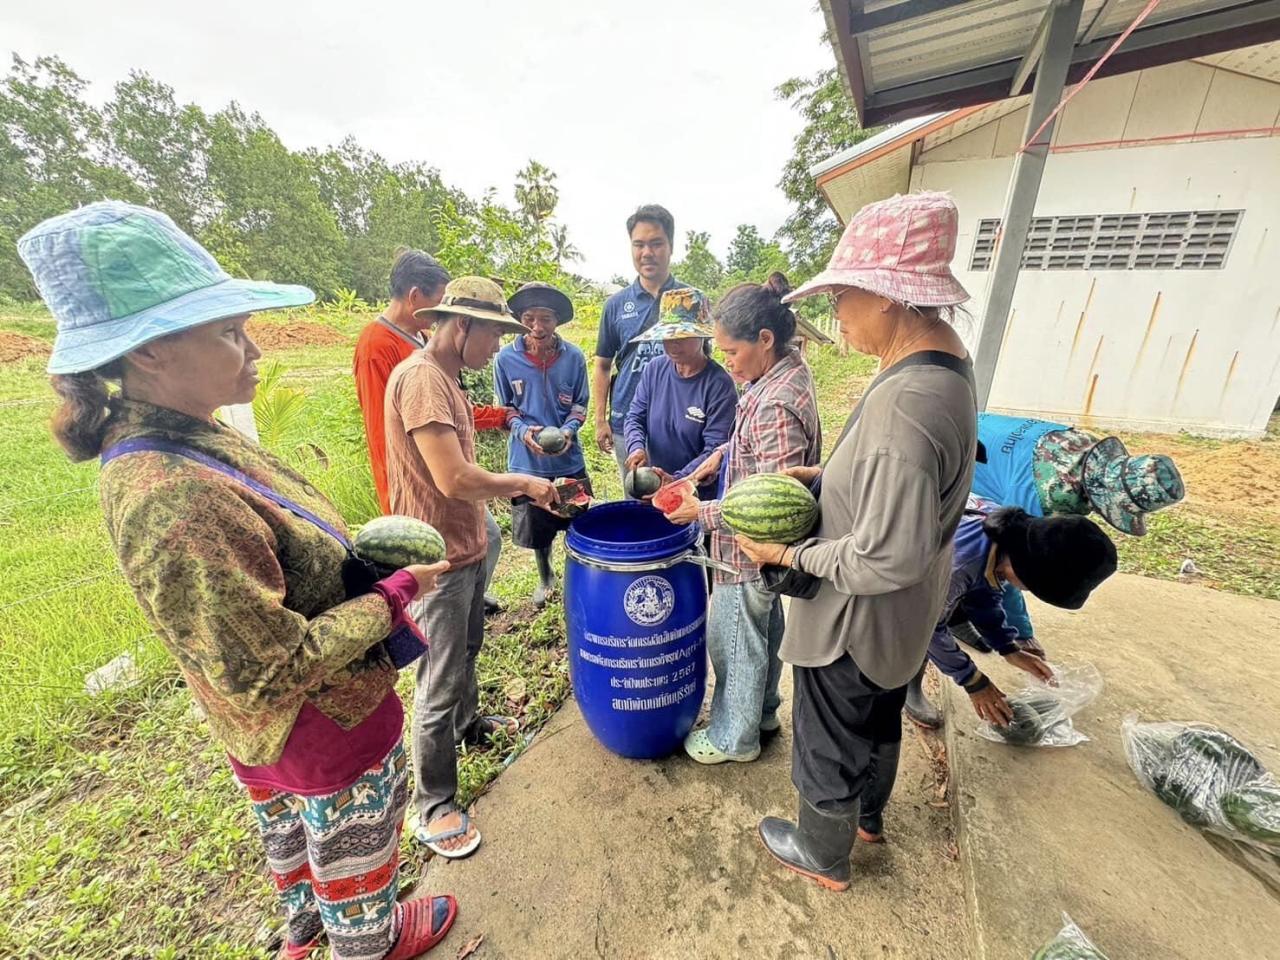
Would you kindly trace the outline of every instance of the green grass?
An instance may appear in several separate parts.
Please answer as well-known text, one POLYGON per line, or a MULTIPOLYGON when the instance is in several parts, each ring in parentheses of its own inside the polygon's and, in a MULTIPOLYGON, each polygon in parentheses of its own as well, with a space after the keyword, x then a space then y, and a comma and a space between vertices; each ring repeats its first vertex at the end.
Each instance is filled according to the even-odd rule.
MULTIPOLYGON (((116 571, 97 503, 96 465, 72 465, 52 441, 46 424, 54 405, 39 359, 4 366, 0 384, 0 596, 0 956, 54 958, 262 958, 278 925, 250 810, 168 658, 150 632, 116 571), (84 693, 83 675, 127 650, 138 660, 141 684, 94 699, 84 693)), ((353 525, 376 512, 360 420, 349 372, 351 343, 272 352, 284 368, 281 384, 306 394, 300 412, 279 424, 270 444, 332 498, 353 525)), ((529 554, 506 544, 495 586, 508 611, 490 622, 478 668, 484 712, 518 713, 526 730, 535 730, 560 706, 569 691, 562 608, 556 603, 538 612, 526 601, 537 581, 529 554)), ((1243 593, 1277 597, 1280 529, 1256 518, 1242 523, 1184 509, 1157 515, 1148 538, 1121 542, 1124 569, 1161 577, 1175 577, 1183 556, 1193 555, 1213 585, 1243 593)), ((808 354, 818 387, 825 444, 829 450, 875 367, 870 358, 811 347, 808 354)), ((503 741, 461 756, 460 785, 464 802, 484 791, 526 743, 503 741)), ((598 498, 615 499, 621 492, 613 455, 600 452, 588 428, 581 437, 598 498)), ((325 322, 352 340, 369 315, 309 309, 263 322, 325 322)), ((0 328, 49 340, 53 325, 38 309, 0 309, 0 328)), ((478 456, 491 470, 505 467, 504 438, 481 433, 478 456)), ((586 311, 565 333, 592 353, 595 312, 586 311)), ((408 883, 424 867, 420 851, 407 843, 402 852, 408 883)), ((404 675, 399 689, 411 704, 412 677, 404 675)), ((509 532, 509 513, 495 502, 499 524, 509 532)))

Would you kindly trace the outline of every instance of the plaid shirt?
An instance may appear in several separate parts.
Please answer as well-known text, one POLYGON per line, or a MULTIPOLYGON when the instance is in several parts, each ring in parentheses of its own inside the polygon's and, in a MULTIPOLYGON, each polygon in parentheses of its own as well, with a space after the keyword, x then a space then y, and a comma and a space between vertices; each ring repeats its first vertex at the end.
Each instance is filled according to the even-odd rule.
MULTIPOLYGON (((722 467, 722 491, 727 491, 738 481, 755 474, 777 472, 789 467, 818 465, 821 458, 821 433, 815 390, 810 370, 798 351, 792 351, 750 386, 740 399, 734 426, 722 467)), ((734 576, 716 570, 715 577, 717 583, 740 583, 760 579, 760 570, 737 545, 732 531, 722 521, 719 500, 702 502, 699 509, 699 521, 712 535, 712 556, 738 569, 734 576)))

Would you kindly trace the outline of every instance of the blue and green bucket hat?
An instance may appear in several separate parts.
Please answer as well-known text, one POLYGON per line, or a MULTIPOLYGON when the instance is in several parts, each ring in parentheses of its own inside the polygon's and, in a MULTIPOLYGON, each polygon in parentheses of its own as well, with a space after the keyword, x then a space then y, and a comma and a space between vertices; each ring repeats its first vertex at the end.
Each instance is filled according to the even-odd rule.
POLYGON ((42 222, 18 240, 18 250, 58 325, 48 373, 69 374, 96 369, 155 339, 216 320, 247 313, 305 305, 314 300, 314 293, 306 287, 232 278, 203 247, 158 211, 117 201, 100 201, 42 222))
POLYGON ((1090 507, 1098 512, 1110 525, 1127 534, 1142 536, 1146 533, 1145 515, 1180 502, 1185 496, 1184 482, 1173 460, 1161 454, 1132 456, 1123 442, 1115 436, 1099 439, 1082 431, 1070 429, 1045 434, 1036 449, 1043 462, 1042 470, 1050 470, 1076 480, 1090 507))

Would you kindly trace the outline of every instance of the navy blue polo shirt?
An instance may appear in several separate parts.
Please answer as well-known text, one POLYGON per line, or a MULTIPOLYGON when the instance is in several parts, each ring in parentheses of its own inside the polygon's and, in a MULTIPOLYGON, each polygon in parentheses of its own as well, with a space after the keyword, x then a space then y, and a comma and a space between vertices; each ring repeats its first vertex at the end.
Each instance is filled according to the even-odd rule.
MULTIPOLYGON (((638 277, 631 285, 610 297, 603 308, 596 345, 596 356, 615 361, 615 375, 610 398, 610 424, 613 432, 621 434, 627 412, 644 367, 655 357, 665 355, 662 342, 630 343, 633 338, 653 326, 658 320, 660 300, 644 290, 638 277)), ((689 286, 672 276, 663 285, 660 292, 689 286)))

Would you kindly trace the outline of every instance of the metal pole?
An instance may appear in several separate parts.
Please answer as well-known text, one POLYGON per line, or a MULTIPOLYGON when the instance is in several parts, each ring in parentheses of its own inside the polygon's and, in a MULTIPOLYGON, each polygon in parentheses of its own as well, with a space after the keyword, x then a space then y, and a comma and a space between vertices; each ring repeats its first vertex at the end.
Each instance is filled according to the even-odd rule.
MULTIPOLYGON (((1033 143, 1015 157, 998 246, 986 289, 986 304, 975 360, 978 410, 986 408, 1012 303, 1023 253, 1055 124, 1048 123, 1033 143)), ((1043 50, 1035 76, 1023 142, 1029 140, 1058 104, 1062 95, 1083 8, 1083 0, 1054 0, 1045 14, 1047 21, 1043 50)))

